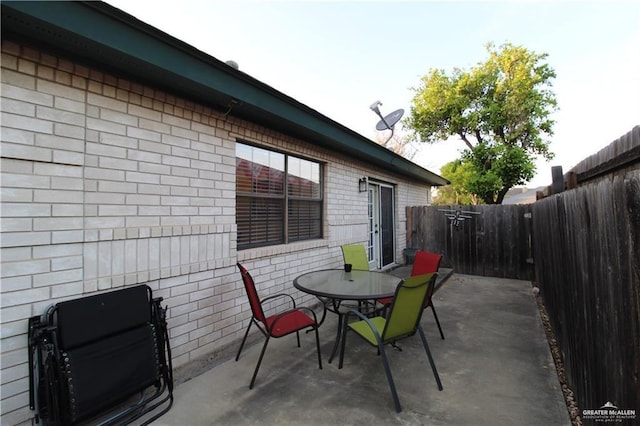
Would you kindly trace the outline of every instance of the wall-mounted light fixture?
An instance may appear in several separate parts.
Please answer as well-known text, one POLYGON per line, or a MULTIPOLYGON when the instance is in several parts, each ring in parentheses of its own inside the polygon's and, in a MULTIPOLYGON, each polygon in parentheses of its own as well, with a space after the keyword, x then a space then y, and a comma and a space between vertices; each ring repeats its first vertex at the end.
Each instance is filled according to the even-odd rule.
POLYGON ((366 192, 367 190, 368 183, 368 179, 367 177, 363 177, 359 179, 359 192, 366 192))

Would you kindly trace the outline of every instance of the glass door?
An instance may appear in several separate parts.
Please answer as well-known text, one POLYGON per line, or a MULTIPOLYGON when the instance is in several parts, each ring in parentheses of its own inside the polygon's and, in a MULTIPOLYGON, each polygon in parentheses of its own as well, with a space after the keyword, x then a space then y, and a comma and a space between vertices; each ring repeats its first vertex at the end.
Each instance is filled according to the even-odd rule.
POLYGON ((395 217, 394 186, 369 181, 368 190, 368 251, 368 257, 370 269, 379 269, 392 264, 395 262, 395 217))

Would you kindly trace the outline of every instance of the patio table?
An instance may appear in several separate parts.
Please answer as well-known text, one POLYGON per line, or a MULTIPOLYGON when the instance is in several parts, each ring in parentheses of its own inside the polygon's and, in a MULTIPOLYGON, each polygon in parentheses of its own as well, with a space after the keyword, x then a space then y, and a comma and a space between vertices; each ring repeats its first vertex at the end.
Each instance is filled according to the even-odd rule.
MULTIPOLYGON (((382 272, 359 270, 354 270, 347 272, 341 269, 310 271, 294 279, 294 287, 303 292, 314 295, 320 298, 326 298, 333 306, 333 312, 338 313, 338 324, 336 340, 329 360, 330 364, 335 355, 338 347, 341 335, 343 315, 340 311, 340 306, 345 300, 362 302, 375 300, 381 298, 394 296, 397 285, 401 282, 401 278, 382 272)), ((324 312, 321 322, 323 321, 327 310, 327 303, 323 303, 324 312)))

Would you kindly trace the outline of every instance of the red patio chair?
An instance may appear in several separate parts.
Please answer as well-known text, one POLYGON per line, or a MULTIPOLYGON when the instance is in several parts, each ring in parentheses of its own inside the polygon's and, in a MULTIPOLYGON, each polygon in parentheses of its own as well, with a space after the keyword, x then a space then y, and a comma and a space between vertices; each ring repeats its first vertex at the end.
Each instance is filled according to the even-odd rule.
POLYGON ((265 352, 270 338, 279 338, 295 332, 297 337, 297 345, 300 347, 299 331, 304 329, 315 330, 319 368, 322 369, 319 335, 318 334, 318 323, 315 313, 309 307, 297 307, 292 296, 287 294, 276 294, 260 299, 256 290, 254 280, 246 269, 239 262, 237 265, 240 270, 251 308, 253 314, 244 336, 236 357, 236 362, 238 360, 252 325, 255 324, 266 338, 253 375, 249 388, 252 389, 265 352), (263 310, 262 306, 265 302, 280 297, 286 297, 290 298, 293 308, 283 312, 266 317, 263 310))
MULTIPOLYGON (((422 250, 418 250, 415 257, 413 266, 411 276, 421 275, 431 273, 438 272, 439 266, 443 256, 440 254, 428 252, 422 250)), ((445 339, 432 299, 435 286, 430 286, 425 301, 424 309, 431 307, 435 319, 442 339, 445 339)), ((386 307, 390 306, 393 300, 393 296, 388 298, 378 299, 378 302, 386 307)))

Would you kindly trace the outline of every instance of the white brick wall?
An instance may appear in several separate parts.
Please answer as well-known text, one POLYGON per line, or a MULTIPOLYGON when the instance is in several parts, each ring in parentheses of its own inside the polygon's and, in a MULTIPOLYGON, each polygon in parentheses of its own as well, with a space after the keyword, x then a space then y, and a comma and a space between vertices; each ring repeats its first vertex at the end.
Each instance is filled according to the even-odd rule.
POLYGON ((251 314, 235 263, 239 260, 252 272, 262 295, 288 291, 301 302, 315 303, 313 297, 296 292, 290 284, 297 275, 310 270, 337 267, 342 263, 340 244, 367 241, 366 194, 357 192, 358 178, 368 175, 396 186, 398 257, 400 261, 405 237, 405 206, 427 203, 429 190, 306 143, 240 120, 225 119, 217 112, 167 94, 101 73, 7 40, 2 41, 1 205, 0 214, 1 285, 0 302, 1 384, 0 423, 10 425, 29 422, 26 324, 29 316, 42 314, 51 303, 99 291, 147 282, 169 307, 169 327, 175 367, 185 366, 240 340, 251 314), (235 142, 238 138, 312 158, 325 164, 325 239, 236 252, 235 212, 235 142))

